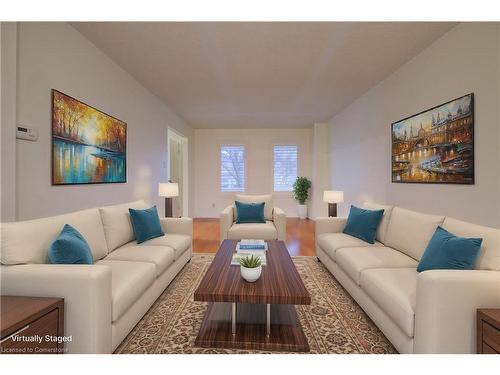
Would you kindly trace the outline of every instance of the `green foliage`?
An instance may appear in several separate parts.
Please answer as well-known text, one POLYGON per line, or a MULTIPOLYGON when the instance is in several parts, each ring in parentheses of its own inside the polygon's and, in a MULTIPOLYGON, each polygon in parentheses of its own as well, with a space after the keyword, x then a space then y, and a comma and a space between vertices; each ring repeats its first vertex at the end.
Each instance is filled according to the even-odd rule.
POLYGON ((246 268, 258 268, 262 263, 260 258, 253 255, 249 256, 243 257, 240 259, 240 265, 246 268))
POLYGON ((304 205, 309 196, 308 191, 310 189, 311 185, 311 181, 305 177, 297 177, 297 178, 293 186, 294 199, 295 198, 300 204, 304 205))

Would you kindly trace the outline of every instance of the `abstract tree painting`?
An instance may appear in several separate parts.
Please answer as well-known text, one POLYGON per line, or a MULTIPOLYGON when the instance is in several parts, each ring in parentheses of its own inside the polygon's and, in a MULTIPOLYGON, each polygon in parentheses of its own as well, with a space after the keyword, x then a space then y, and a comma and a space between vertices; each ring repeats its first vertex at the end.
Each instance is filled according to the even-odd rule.
POLYGON ((126 140, 127 124, 92 107, 56 90, 52 90, 52 185, 79 184, 110 183, 117 183, 126 182, 126 140))

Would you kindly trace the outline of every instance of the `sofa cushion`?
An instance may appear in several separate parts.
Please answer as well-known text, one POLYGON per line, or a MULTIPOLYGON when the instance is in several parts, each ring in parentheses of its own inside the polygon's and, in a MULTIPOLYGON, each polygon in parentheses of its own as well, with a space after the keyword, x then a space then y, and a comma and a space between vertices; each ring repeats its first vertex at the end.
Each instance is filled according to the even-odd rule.
POLYGON ((10 265, 17 264, 44 264, 48 262, 48 251, 49 247, 62 230, 65 224, 68 224, 75 228, 86 240, 91 250, 94 261, 101 259, 108 253, 104 232, 99 212, 97 208, 92 208, 67 214, 32 220, 6 223, 1 223, 1 231, 0 254, 1 263, 10 265))
POLYGON ((364 270, 361 274, 361 287, 373 300, 401 329, 411 339, 414 335, 414 322, 416 298, 417 273, 415 268, 389 268, 387 269, 370 269, 364 270))
POLYGON ((135 238, 129 212, 129 208, 138 209, 143 209, 148 208, 143 200, 122 204, 110 206, 100 207, 99 211, 101 215, 104 232, 108 248, 110 252, 123 245, 135 239, 135 238))
POLYGON ((352 278, 359 286, 360 282, 360 275, 363 270, 374 268, 398 268, 415 267, 419 264, 414 259, 398 251, 388 247, 382 246, 377 247, 365 247, 343 248, 337 250, 335 254, 337 264, 352 278))
POLYGON ((359 208, 353 205, 351 205, 350 211, 348 216, 346 225, 343 231, 343 233, 356 237, 374 245, 376 233, 382 219, 384 211, 382 210, 371 210, 359 208))
POLYGON ((374 203, 369 202, 365 202, 361 207, 371 210, 385 210, 381 221, 376 233, 376 240, 382 243, 385 243, 387 231, 390 219, 391 214, 393 209, 393 206, 374 203))
POLYGON ((375 241, 375 244, 370 244, 362 240, 343 233, 326 233, 318 236, 316 240, 319 247, 329 255, 332 259, 332 260, 336 261, 336 251, 341 248, 365 247, 369 248, 379 246, 384 246, 379 242, 375 241))
MULTIPOLYGON (((261 195, 249 195, 237 194, 235 197, 235 201, 239 201, 245 203, 258 203, 265 202, 264 211, 265 220, 273 220, 273 207, 274 209, 273 201, 273 197, 271 194, 261 195)), ((234 221, 236 221, 236 210, 233 210, 234 214, 234 221)))
POLYGON ((235 201, 236 221, 237 224, 246 223, 265 223, 264 210, 265 202, 257 203, 246 203, 235 201))
POLYGON ((272 221, 266 221, 264 224, 260 223, 251 223, 233 224, 227 233, 227 239, 252 239, 277 240, 277 230, 272 221))
POLYGON ((444 221, 442 227, 447 230, 459 236, 466 237, 479 237, 483 239, 479 255, 475 267, 476 269, 491 270, 500 270, 500 229, 493 228, 472 224, 455 219, 446 217, 444 221))
POLYGON ((391 214, 385 244, 390 247, 403 252, 416 260, 420 260, 428 244, 438 225, 443 224, 444 216, 429 215, 396 207, 394 207, 391 214))
POLYGON ((118 248, 107 256, 104 260, 117 260, 141 262, 153 263, 156 268, 156 277, 160 276, 174 261, 174 249, 166 246, 148 246, 142 245, 140 246, 136 245, 134 246, 127 246, 118 248))
POLYGON ((112 280, 112 322, 116 321, 131 307, 156 279, 156 268, 153 263, 143 262, 137 262, 113 260, 108 260, 104 259, 95 264, 107 266, 111 268, 112 280))
POLYGON ((89 246, 83 235, 70 225, 65 224, 62 231, 50 246, 48 252, 48 256, 50 264, 93 264, 93 257, 89 246))
POLYGON ((157 237, 164 236, 156 206, 154 206, 147 209, 143 209, 139 210, 131 208, 129 208, 130 217, 135 237, 138 244, 142 243, 146 241, 157 237))
POLYGON ((123 247, 138 246, 164 246, 172 248, 174 251, 174 259, 176 260, 187 250, 191 247, 192 243, 192 239, 189 235, 168 233, 164 236, 160 237, 149 240, 144 242, 139 245, 134 241, 132 241, 124 245, 123 247))
POLYGON ((438 226, 425 251, 421 259, 417 268, 417 272, 421 272, 429 270, 438 269, 474 270, 481 246, 482 238, 467 238, 457 236, 438 226))

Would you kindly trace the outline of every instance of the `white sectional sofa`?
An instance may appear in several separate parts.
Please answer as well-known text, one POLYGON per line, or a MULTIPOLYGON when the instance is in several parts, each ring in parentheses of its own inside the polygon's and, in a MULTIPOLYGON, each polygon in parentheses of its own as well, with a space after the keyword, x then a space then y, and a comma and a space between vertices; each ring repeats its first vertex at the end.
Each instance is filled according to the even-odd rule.
POLYGON ((342 233, 347 218, 317 218, 316 223, 316 252, 318 258, 358 303, 400 353, 476 353, 476 309, 483 307, 500 308, 500 230, 472 224, 447 217, 423 214, 397 207, 367 203, 363 206, 368 209, 385 209, 384 216, 377 232, 376 241, 373 245, 342 233), (417 273, 416 267, 429 241, 438 225, 459 236, 484 238, 475 270, 434 270, 417 273))
POLYGON ((192 256, 192 220, 188 218, 160 218, 165 236, 156 238, 138 245, 134 239, 128 208, 149 208, 142 200, 125 204, 90 209, 63 215, 34 220, 1 224, 1 295, 64 297, 65 303, 65 335, 72 336, 72 341, 65 345, 69 353, 110 353, 118 346, 192 256), (76 228, 88 242, 94 258, 94 265, 48 265, 47 250, 66 222, 76 228))
POLYGON ((271 194, 265 195, 245 195, 239 194, 234 198, 238 201, 249 203, 254 203, 265 202, 264 214, 265 218, 265 223, 236 223, 236 212, 234 204, 227 207, 220 213, 220 241, 227 239, 236 239, 234 240, 246 239, 284 240, 286 233, 286 216, 283 210, 273 205, 273 198, 271 194))

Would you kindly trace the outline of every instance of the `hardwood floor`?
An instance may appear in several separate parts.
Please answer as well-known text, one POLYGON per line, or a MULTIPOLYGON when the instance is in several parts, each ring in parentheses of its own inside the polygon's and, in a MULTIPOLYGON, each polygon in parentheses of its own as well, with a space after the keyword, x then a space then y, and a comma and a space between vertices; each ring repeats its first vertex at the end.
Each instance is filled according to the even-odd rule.
MULTIPOLYGON (((300 256, 315 256, 315 246, 314 221, 309 219, 303 220, 296 218, 287 218, 287 227, 285 243, 290 254, 300 256)), ((220 242, 219 239, 219 219, 213 218, 195 218, 193 221, 193 251, 196 253, 214 253, 218 250, 220 242)))

